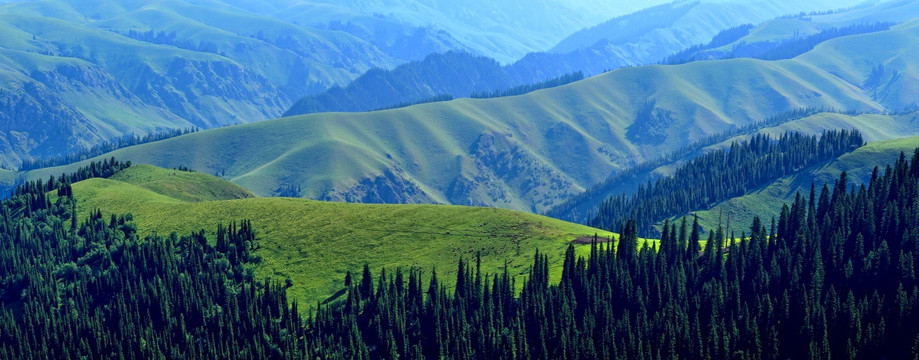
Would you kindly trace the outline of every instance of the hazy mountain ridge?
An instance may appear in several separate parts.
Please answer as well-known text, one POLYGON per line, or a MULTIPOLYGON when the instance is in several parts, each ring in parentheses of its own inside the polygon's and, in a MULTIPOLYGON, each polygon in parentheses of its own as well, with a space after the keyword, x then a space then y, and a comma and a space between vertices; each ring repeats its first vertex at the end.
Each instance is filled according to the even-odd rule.
POLYGON ((664 3, 659 0, 642 2, 586 0, 565 1, 561 0, 551 0, 540 2, 517 0, 489 1, 485 0, 455 1, 440 0, 434 1, 400 0, 370 1, 315 0, 319 2, 342 7, 367 15, 375 14, 379 16, 395 19, 419 26, 432 26, 447 32, 469 47, 472 52, 491 57, 504 64, 513 62, 525 54, 550 48, 567 35, 585 27, 591 26, 613 17, 637 11, 644 7, 664 3))
POLYGON ((280 116, 296 98, 338 84, 344 84, 372 67, 389 67, 414 58, 402 59, 385 51, 390 50, 401 55, 418 56, 417 51, 444 51, 460 45, 447 34, 390 22, 386 24, 391 47, 382 49, 345 31, 305 27, 272 15, 263 15, 236 7, 240 2, 189 2, 176 0, 153 3, 121 1, 108 1, 83 4, 65 0, 5 3, 0 10, 0 50, 4 59, 0 75, 10 80, 2 86, 10 104, 22 103, 21 96, 30 97, 29 108, 7 116, 46 122, 45 128, 66 129, 58 132, 30 129, 28 124, 18 124, 0 129, 10 146, 0 143, 3 149, 0 166, 15 168, 22 158, 59 155, 131 133, 143 134, 167 128, 210 127, 263 120, 280 116), (405 42, 419 42, 429 46, 406 50, 405 42))
POLYGON ((544 53, 528 54, 514 65, 532 72, 547 71, 564 73, 579 70, 589 74, 594 74, 624 66, 635 66, 656 63, 670 54, 700 43, 705 43, 722 30, 748 23, 756 24, 779 16, 819 10, 830 10, 855 5, 859 1, 829 1, 789 2, 772 0, 746 2, 732 1, 678 1, 643 10, 634 14, 613 19, 575 33, 563 40, 555 47, 544 53))
MULTIPOLYGON (((549 51, 530 53, 510 65, 503 65, 480 56, 454 53, 430 56, 423 60, 402 65, 392 70, 374 70, 360 77, 345 87, 338 87, 300 99, 284 115, 292 115, 328 111, 364 111, 390 107, 448 94, 454 98, 469 96, 472 91, 489 92, 524 84, 539 82, 577 72, 595 74, 620 67, 658 63, 668 56, 702 42, 706 42, 730 27, 748 23, 757 23, 792 12, 832 9, 837 3, 824 2, 798 5, 777 5, 767 0, 755 3, 682 1, 657 6, 613 19, 599 25, 579 31, 565 39, 549 51)), ((861 17, 871 17, 871 11, 861 11, 861 17)))
POLYGON ((719 35, 724 37, 723 41, 695 46, 669 56, 663 63, 674 63, 698 60, 706 60, 742 57, 752 57, 765 59, 790 58, 808 50, 805 46, 812 46, 829 38, 850 35, 860 32, 871 32, 883 29, 886 25, 904 22, 919 16, 919 2, 911 0, 885 2, 871 5, 867 4, 844 10, 813 14, 801 14, 773 19, 754 27, 749 25, 736 28, 719 35))
POLYGON ((397 104, 425 99, 444 94, 454 97, 465 97, 477 91, 490 91, 504 88, 513 85, 521 84, 521 80, 510 73, 493 59, 462 52, 449 52, 442 54, 432 54, 421 60, 402 65, 392 70, 373 69, 363 74, 345 87, 333 87, 319 94, 305 97, 298 100, 285 112, 285 116, 330 111, 368 111, 389 107, 397 104))

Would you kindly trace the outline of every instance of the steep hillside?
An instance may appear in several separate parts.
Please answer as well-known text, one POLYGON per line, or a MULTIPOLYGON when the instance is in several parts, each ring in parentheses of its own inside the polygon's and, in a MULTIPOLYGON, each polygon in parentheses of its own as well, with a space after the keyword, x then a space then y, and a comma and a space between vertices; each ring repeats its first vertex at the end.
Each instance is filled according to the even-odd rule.
POLYGON ((5 111, 0 112, 0 167, 16 168, 23 157, 36 156, 44 157, 75 151, 126 133, 142 133, 154 129, 191 127, 192 124, 167 110, 146 103, 98 66, 80 59, 49 56, 19 51, 0 49, 0 78, 3 84, 0 88, 0 103, 5 111))
POLYGON ((398 48, 398 43, 408 41, 420 44, 414 51, 465 49, 447 35, 406 25, 389 24, 385 32, 374 25, 367 29, 387 38, 364 40, 361 33, 299 25, 274 15, 245 10, 235 1, 197 2, 174 0, 151 3, 120 1, 91 3, 66 0, 44 0, 0 4, 0 101, 10 110, 0 113, 0 167, 15 168, 23 158, 55 156, 128 134, 194 126, 204 128, 256 121, 280 116, 296 99, 338 84, 345 84, 373 67, 389 67, 425 56, 398 48))
POLYGON ((366 262, 376 274, 383 268, 389 269, 418 267, 428 274, 435 268, 440 278, 448 284, 455 280, 456 261, 461 257, 471 259, 481 252, 483 268, 497 274, 506 262, 512 276, 525 275, 536 249, 551 255, 553 277, 559 277, 562 253, 569 242, 580 237, 614 235, 596 229, 535 215, 499 209, 427 205, 374 205, 331 203, 285 198, 251 198, 231 183, 207 175, 135 165, 108 179, 90 179, 73 185, 78 213, 83 214, 98 208, 107 216, 112 213, 131 213, 141 235, 153 232, 166 235, 174 231, 182 234, 204 228, 212 240, 217 222, 223 224, 248 219, 256 229, 260 248, 255 252, 263 259, 256 269, 256 276, 284 280, 289 277, 294 283, 287 293, 302 303, 313 304, 339 293, 347 270, 357 276, 366 262), (214 189, 225 189, 217 194, 214 189))
MULTIPOLYGON (((898 115, 851 115, 827 113, 816 114, 775 126, 764 128, 754 132, 775 138, 791 131, 806 134, 819 134, 824 131, 834 129, 858 129, 870 143, 852 152, 817 163, 785 176, 778 176, 754 188, 744 195, 731 198, 711 199, 709 204, 696 207, 689 211, 698 215, 701 225, 709 229, 730 223, 731 229, 739 231, 748 229, 753 217, 758 216, 764 219, 777 216, 782 204, 793 201, 797 192, 804 196, 809 195, 811 184, 815 184, 818 195, 824 183, 831 187, 834 181, 842 171, 846 171, 851 184, 857 185, 867 183, 875 166, 894 162, 902 151, 910 155, 912 150, 919 145, 919 114, 913 113, 898 115)), ((640 184, 647 186, 663 176, 673 176, 686 163, 714 150, 733 148, 734 143, 750 140, 752 133, 727 139, 685 154, 685 156, 654 166, 631 170, 596 186, 549 211, 550 216, 577 222, 587 223, 593 220, 602 201, 612 196, 633 194, 640 184)), ((738 174, 746 180, 754 174, 738 174)))
POLYGON ((730 218, 732 223, 732 228, 739 231, 748 229, 754 215, 766 219, 778 216, 783 204, 792 202, 798 194, 803 197, 809 196, 812 183, 815 187, 816 196, 819 196, 824 184, 832 189, 834 183, 844 170, 847 175, 847 180, 850 186, 868 185, 873 169, 878 166, 882 175, 886 164, 894 164, 903 152, 908 159, 919 145, 919 136, 871 143, 851 153, 842 156, 835 160, 791 176, 783 177, 748 195, 731 199, 720 203, 708 210, 695 212, 699 215, 700 223, 707 227, 717 224, 720 216, 723 222, 730 218))
MULTIPOLYGON (((840 129, 853 129, 859 131, 867 142, 875 142, 919 135, 919 114, 914 112, 894 115, 869 114, 853 115, 825 112, 810 113, 806 112, 799 115, 787 115, 786 119, 778 120, 779 124, 764 124, 741 134, 732 131, 712 138, 705 139, 662 159, 638 165, 615 175, 554 207, 545 213, 549 216, 579 223, 587 223, 596 214, 597 208, 602 201, 612 196, 634 193, 640 185, 646 185, 664 176, 670 175, 683 164, 711 151, 719 149, 728 149, 734 142, 745 141, 755 134, 764 134, 776 139, 789 131, 810 135, 819 135, 824 131, 840 129)), ((706 226, 713 224, 705 222, 706 226)))

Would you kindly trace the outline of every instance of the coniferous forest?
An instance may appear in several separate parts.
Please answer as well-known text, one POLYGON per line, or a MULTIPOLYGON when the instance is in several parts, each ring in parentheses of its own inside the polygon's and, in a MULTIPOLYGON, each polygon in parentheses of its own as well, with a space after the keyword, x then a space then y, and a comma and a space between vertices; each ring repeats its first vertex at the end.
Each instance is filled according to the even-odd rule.
POLYGON ((309 334, 318 347, 346 358, 445 357, 449 358, 660 359, 664 358, 765 359, 811 358, 896 359, 913 358, 919 346, 916 278, 919 183, 919 149, 910 161, 902 158, 883 172, 876 171, 868 186, 850 187, 844 172, 835 184, 797 197, 776 220, 765 223, 756 218, 750 230, 735 236, 717 228, 703 245, 696 225, 687 220, 665 225, 659 245, 639 244, 634 221, 623 223, 619 243, 593 244, 589 258, 576 258, 572 247, 566 253, 560 285, 548 283, 547 257, 537 254, 528 280, 517 298, 506 275, 491 276, 478 272, 473 265, 461 263, 457 284, 452 294, 432 279, 426 290, 415 273, 410 273, 407 286, 401 273, 353 283, 346 302, 321 310, 311 325, 309 334))
POLYGON ((132 1, 0 0, 0 360, 421 359, 744 359, 919 359, 919 53, 919 0, 648 0, 642 1, 208 0, 132 1))
POLYGON ((257 245, 251 225, 246 221, 217 227, 216 246, 210 246, 202 233, 138 238, 131 214, 105 219, 98 211, 87 214, 74 214, 75 205, 70 183, 90 177, 107 177, 131 164, 112 160, 86 166, 73 175, 26 183, 0 205, 0 303, 0 359, 79 359, 148 358, 199 359, 233 358, 288 358, 305 348, 298 345, 304 329, 296 304, 290 305, 280 284, 256 281, 245 264, 256 260, 251 252, 257 245), (55 191, 59 195, 53 203, 47 194, 55 191))
POLYGON ((716 228, 704 239, 691 219, 664 224, 660 243, 638 243, 636 222, 629 220, 620 225, 621 237, 616 242, 594 241, 588 258, 576 257, 573 245, 566 252, 560 284, 549 283, 548 256, 537 253, 521 292, 508 273, 482 274, 475 259, 460 260, 455 288, 442 287, 435 273, 424 277, 420 269, 394 269, 374 277, 366 267, 362 275, 346 276, 346 299, 306 310, 288 302, 282 284, 253 277, 250 266, 258 261, 258 241, 248 221, 218 227, 215 246, 210 245, 202 232, 139 239, 130 214, 104 219, 99 211, 75 215, 70 182, 89 175, 104 176, 127 165, 113 160, 95 164, 71 176, 24 184, 0 206, 0 305, 0 358, 317 358, 627 358, 631 359, 696 358, 774 359, 793 358, 910 358, 919 346, 916 269, 919 252, 919 148, 910 161, 904 156, 883 171, 876 169, 868 185, 852 186, 843 173, 834 184, 797 196, 794 202, 783 207, 779 219, 757 220, 742 234, 727 234, 716 228))
POLYGON ((589 223, 596 227, 613 229, 628 220, 636 221, 639 235, 656 237, 661 234, 654 226, 664 219, 708 207, 730 198, 743 195, 749 190, 807 167, 835 158, 865 144, 862 135, 858 131, 830 130, 819 136, 809 136, 794 132, 787 132, 776 140, 761 134, 752 136, 748 141, 733 142, 728 149, 712 151, 681 166, 671 175, 639 187, 635 193, 617 195, 604 200, 589 223))

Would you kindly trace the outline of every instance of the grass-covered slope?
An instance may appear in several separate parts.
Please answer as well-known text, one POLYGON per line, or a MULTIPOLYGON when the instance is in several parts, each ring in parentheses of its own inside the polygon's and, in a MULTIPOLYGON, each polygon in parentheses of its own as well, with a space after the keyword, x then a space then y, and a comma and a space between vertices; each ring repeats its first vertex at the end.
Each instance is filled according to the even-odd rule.
POLYGON ((174 199, 189 202, 225 200, 231 199, 252 198, 256 196, 250 192, 237 185, 206 174, 177 170, 172 170, 146 165, 136 165, 119 172, 109 179, 131 184, 174 199))
POLYGON ((109 154, 121 159, 167 167, 188 166, 199 171, 223 176, 263 196, 277 194, 282 186, 300 187, 299 196, 318 199, 372 202, 432 202, 494 206, 541 211, 565 197, 602 180, 612 172, 671 151, 706 136, 757 121, 778 112, 801 107, 819 107, 873 110, 882 108, 858 88, 812 66, 797 61, 775 62, 739 60, 714 63, 694 63, 678 66, 658 66, 624 69, 561 87, 508 98, 478 100, 466 99, 379 112, 351 114, 337 113, 316 114, 219 129, 125 149, 109 154), (649 101, 654 101, 647 117, 635 122, 649 101))
MULTIPOLYGON (((409 54, 375 38, 365 39, 363 33, 328 28, 329 24, 302 25, 295 19, 283 18, 284 4, 247 4, 243 1, 195 1, 173 0, 152 2, 110 1, 41 0, 0 3, 0 103, 5 104, 0 116, 0 166, 15 169, 23 158, 61 155, 125 135, 196 126, 202 128, 257 121, 280 116, 294 100, 337 84, 344 85, 373 67, 391 67, 427 54, 409 54)), ((386 42, 421 42, 416 51, 443 51, 461 47, 446 34, 429 32, 392 21, 385 24, 371 24, 368 32, 384 26, 386 42)), ((336 21, 347 20, 348 14, 341 14, 336 21)))
MULTIPOLYGON (((495 206, 539 212, 631 165, 653 159, 711 135, 750 124, 796 108, 828 108, 872 112, 895 108, 908 102, 919 77, 912 69, 919 50, 919 22, 910 22, 882 32, 836 38, 795 59, 778 61, 743 59, 697 62, 672 66, 650 66, 622 69, 556 88, 541 90, 526 95, 492 99, 464 99, 368 113, 327 113, 306 115, 212 130, 120 150, 106 156, 170 168, 183 166, 229 179, 263 196, 282 194, 316 199, 367 202, 441 203, 495 206), (888 94, 882 99, 864 85, 876 63, 884 63, 884 72, 895 77, 879 78, 888 94), (860 46, 870 50, 872 44, 888 44, 877 51, 859 51, 860 46)), ((873 130, 879 136, 900 133, 900 124, 873 130)))
POLYGON ((733 142, 748 140, 754 134, 765 134, 775 139, 788 132, 794 132, 811 135, 819 135, 825 131, 843 129, 853 129, 858 131, 868 143, 915 136, 919 135, 919 113, 914 112, 902 114, 860 114, 856 115, 826 112, 819 112, 810 115, 806 113, 791 117, 780 124, 761 128, 748 134, 728 136, 726 140, 711 139, 695 144, 690 148, 665 161, 641 164, 616 175, 563 202, 545 213, 550 216, 584 224, 595 214, 600 203, 609 197, 621 194, 629 194, 636 191, 640 185, 645 185, 662 177, 671 175, 683 164, 712 150, 729 148, 733 142))
POLYGON ((919 136, 899 139, 874 142, 827 163, 806 170, 794 175, 784 177, 750 194, 720 203, 709 210, 696 212, 700 218, 700 223, 706 226, 717 225, 719 216, 725 221, 729 216, 733 224, 732 227, 738 231, 749 231, 749 226, 754 215, 769 220, 773 215, 777 219, 783 203, 791 203, 799 193, 803 197, 809 196, 812 183, 816 188, 816 193, 818 197, 824 183, 832 190, 834 182, 844 170, 847 174, 848 184, 857 186, 867 184, 875 167, 879 167, 881 176, 886 165, 894 163, 903 152, 908 159, 919 145, 919 136))
POLYGON ((420 267, 428 276, 435 267, 441 280, 449 284, 455 280, 456 261, 460 258, 473 259, 477 253, 481 253, 483 269, 491 273, 500 272, 507 260, 509 274, 516 276, 526 274, 536 249, 549 255, 553 266, 553 276, 560 277, 561 258, 568 243, 580 237, 593 236, 610 237, 611 233, 536 215, 499 209, 432 205, 378 205, 335 203, 286 198, 247 198, 249 194, 230 183, 210 176, 146 166, 133 166, 108 179, 91 179, 72 185, 80 214, 100 208, 104 213, 132 213, 141 235, 156 232, 165 236, 172 232, 185 233, 202 229, 208 230, 212 239, 216 224, 249 219, 258 232, 261 262, 256 268, 256 275, 281 280, 289 278, 294 282, 289 294, 302 302, 313 303, 327 299, 342 289, 345 272, 350 271, 357 276, 366 262, 376 275, 384 266, 389 272, 398 268, 420 267))

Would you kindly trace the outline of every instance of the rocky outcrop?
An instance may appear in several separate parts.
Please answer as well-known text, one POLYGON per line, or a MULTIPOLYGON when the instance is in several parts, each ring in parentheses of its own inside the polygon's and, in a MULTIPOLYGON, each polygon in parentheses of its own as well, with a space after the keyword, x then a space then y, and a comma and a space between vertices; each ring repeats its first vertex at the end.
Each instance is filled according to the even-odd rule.
POLYGON ((523 203, 535 211, 541 211, 574 192, 574 181, 558 171, 538 157, 508 134, 490 132, 482 134, 472 146, 467 159, 473 164, 474 171, 462 174, 454 180, 446 191, 446 196, 450 202, 456 204, 513 207, 507 205, 523 203))
POLYGON ((420 187, 410 180, 402 169, 398 167, 386 168, 381 175, 365 178, 355 185, 342 192, 332 191, 321 200, 368 203, 430 203, 434 202, 420 187))

